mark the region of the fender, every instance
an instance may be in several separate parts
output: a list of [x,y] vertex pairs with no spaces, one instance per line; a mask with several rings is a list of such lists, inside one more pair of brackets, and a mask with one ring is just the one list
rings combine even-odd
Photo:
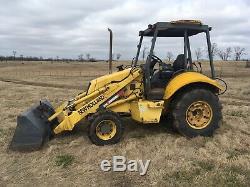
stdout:
[[176,92],[180,89],[190,84],[195,83],[203,83],[211,85],[214,87],[219,88],[217,89],[222,90],[222,87],[217,81],[210,78],[200,73],[196,72],[185,72],[178,75],[171,79],[166,88],[165,91],[163,99],[167,100],[168,99]]

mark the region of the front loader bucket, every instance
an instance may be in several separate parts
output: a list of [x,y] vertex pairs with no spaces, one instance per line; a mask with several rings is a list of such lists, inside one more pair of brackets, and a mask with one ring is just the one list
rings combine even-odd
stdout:
[[45,101],[41,101],[40,104],[32,106],[32,107],[17,117],[17,126],[12,140],[10,145],[10,149],[14,150],[23,151],[30,151],[40,149],[44,142],[48,141],[52,134],[51,127],[52,124],[48,121],[48,118],[55,113],[53,108],[51,104],[46,100]]

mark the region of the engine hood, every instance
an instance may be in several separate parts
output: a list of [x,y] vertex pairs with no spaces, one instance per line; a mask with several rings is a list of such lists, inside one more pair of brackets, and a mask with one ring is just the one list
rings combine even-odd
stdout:
[[105,75],[98,78],[94,79],[91,81],[90,82],[90,86],[88,90],[88,94],[89,94],[102,87],[114,81],[121,81],[125,78],[130,74],[131,68],[127,68],[129,69],[125,69],[121,71],[115,72],[111,74]]

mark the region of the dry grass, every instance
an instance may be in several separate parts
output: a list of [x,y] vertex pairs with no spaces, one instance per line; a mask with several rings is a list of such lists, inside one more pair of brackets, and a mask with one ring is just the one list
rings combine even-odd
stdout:
[[[99,147],[91,144],[87,137],[86,130],[86,123],[82,123],[74,132],[58,136],[48,143],[42,150],[29,153],[21,153],[8,150],[8,146],[15,129],[17,115],[42,98],[47,98],[55,105],[72,97],[78,93],[79,89],[70,89],[66,87],[73,84],[85,87],[88,80],[84,77],[63,76],[59,78],[55,75],[50,76],[22,77],[15,76],[15,72],[33,72],[38,71],[47,72],[55,70],[61,73],[65,71],[70,72],[86,72],[90,74],[101,73],[105,74],[107,66],[99,63],[88,65],[89,64],[27,64],[21,65],[13,64],[0,66],[1,78],[31,81],[40,83],[44,82],[52,85],[64,85],[66,88],[57,88],[42,86],[17,84],[0,81],[0,121],[0,185],[4,186],[8,184],[28,186],[34,185],[47,186],[60,185],[67,186],[72,185],[83,186],[138,186],[142,185],[165,186],[250,186],[250,125],[249,121],[250,103],[250,69],[246,70],[240,63],[237,67],[237,71],[240,76],[235,75],[234,66],[225,64],[226,78],[229,88],[227,93],[221,97],[224,118],[221,126],[212,138],[200,137],[192,139],[185,138],[174,132],[165,123],[160,126],[140,125],[126,118],[124,120],[126,127],[124,138],[120,143],[110,146]],[[100,162],[104,159],[110,160],[113,155],[122,155],[129,159],[151,160],[148,172],[143,177],[136,173],[126,172],[122,173],[102,172],[100,168]],[[241,72],[247,72],[247,76]],[[66,163],[67,167],[62,167]]]

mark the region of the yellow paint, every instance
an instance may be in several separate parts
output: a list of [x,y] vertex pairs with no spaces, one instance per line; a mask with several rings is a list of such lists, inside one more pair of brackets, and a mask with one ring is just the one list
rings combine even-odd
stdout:
[[88,94],[92,93],[92,92],[109,84],[113,81],[118,81],[122,80],[128,76],[129,76],[131,69],[132,68],[127,68],[129,69],[126,69],[122,71],[114,72],[115,73],[105,75],[93,80],[90,82],[90,86],[88,92]]
[[159,123],[161,114],[164,107],[164,101],[155,101],[157,102],[144,100],[138,100],[140,101],[135,101],[131,102],[131,113],[132,119],[133,119],[139,122],[148,123]]
[[197,101],[193,103],[192,103],[188,108],[186,112],[186,120],[190,127],[194,128],[195,129],[202,129],[206,127],[210,124],[211,121],[213,116],[213,112],[210,106],[207,102],[203,101]]
[[202,22],[199,20],[178,20],[176,21],[171,21],[172,24],[189,24],[202,25]]
[[[101,139],[102,140],[108,140],[112,139],[115,135],[117,131],[115,122],[114,122],[110,120],[104,120],[100,122],[96,127],[96,133],[97,137]],[[101,131],[103,130],[101,128],[104,126],[108,126],[110,129],[110,131],[105,133]]]
[[113,107],[109,107],[108,109],[114,112],[119,113],[119,112],[122,113],[130,113],[130,102],[124,102],[126,103],[118,104],[114,105]]
[[221,89],[220,85],[215,81],[199,73],[193,72],[186,72],[176,76],[170,82],[166,88],[164,98],[162,101],[157,101],[157,102],[145,100],[142,93],[143,91],[142,73],[140,68],[133,69],[129,68],[112,74],[103,76],[91,81],[91,84],[88,91],[80,94],[72,100],[63,104],[56,109],[56,113],[49,118],[50,122],[57,117],[59,124],[54,130],[54,133],[57,134],[66,130],[72,130],[77,123],[88,116],[97,112],[100,106],[121,90],[124,92],[120,98],[107,106],[108,109],[114,112],[130,113],[134,120],[144,123],[159,123],[164,106],[164,101],[166,101],[178,90],[184,86],[196,82],[200,82],[207,83]]
[[[96,112],[100,105],[106,101],[112,96],[116,93],[123,88],[127,87],[131,82],[137,79],[141,74],[140,69],[134,69],[132,72],[131,69],[126,69],[126,70],[119,72],[114,73],[114,76],[110,75],[101,77],[96,80],[91,81],[91,85],[94,83],[98,85],[94,85],[91,92],[88,91],[88,95],[82,97],[78,100],[76,100],[68,106],[59,109],[57,113],[60,113],[61,110],[64,115],[62,120],[58,126],[54,129],[54,133],[57,134],[63,131],[68,130],[72,130],[76,124],[90,114],[96,113]],[[112,84],[112,80],[121,80],[121,81],[113,83]],[[121,77],[123,77],[123,81],[121,78],[117,79],[117,73]],[[124,108],[125,113],[129,108]],[[102,100],[96,100],[101,96]],[[109,80],[104,81],[104,77]],[[75,110],[70,110],[70,108],[75,108]],[[132,91],[128,91],[129,94]],[[119,110],[121,111],[121,107]],[[106,84],[103,83],[106,82]]]
[[219,89],[217,90],[222,90],[222,87],[217,81],[210,78],[202,74],[195,72],[185,72],[176,76],[171,80],[170,81],[165,90],[165,93],[163,99],[167,100],[168,99],[177,91],[181,88],[189,84],[194,83],[207,83]]

